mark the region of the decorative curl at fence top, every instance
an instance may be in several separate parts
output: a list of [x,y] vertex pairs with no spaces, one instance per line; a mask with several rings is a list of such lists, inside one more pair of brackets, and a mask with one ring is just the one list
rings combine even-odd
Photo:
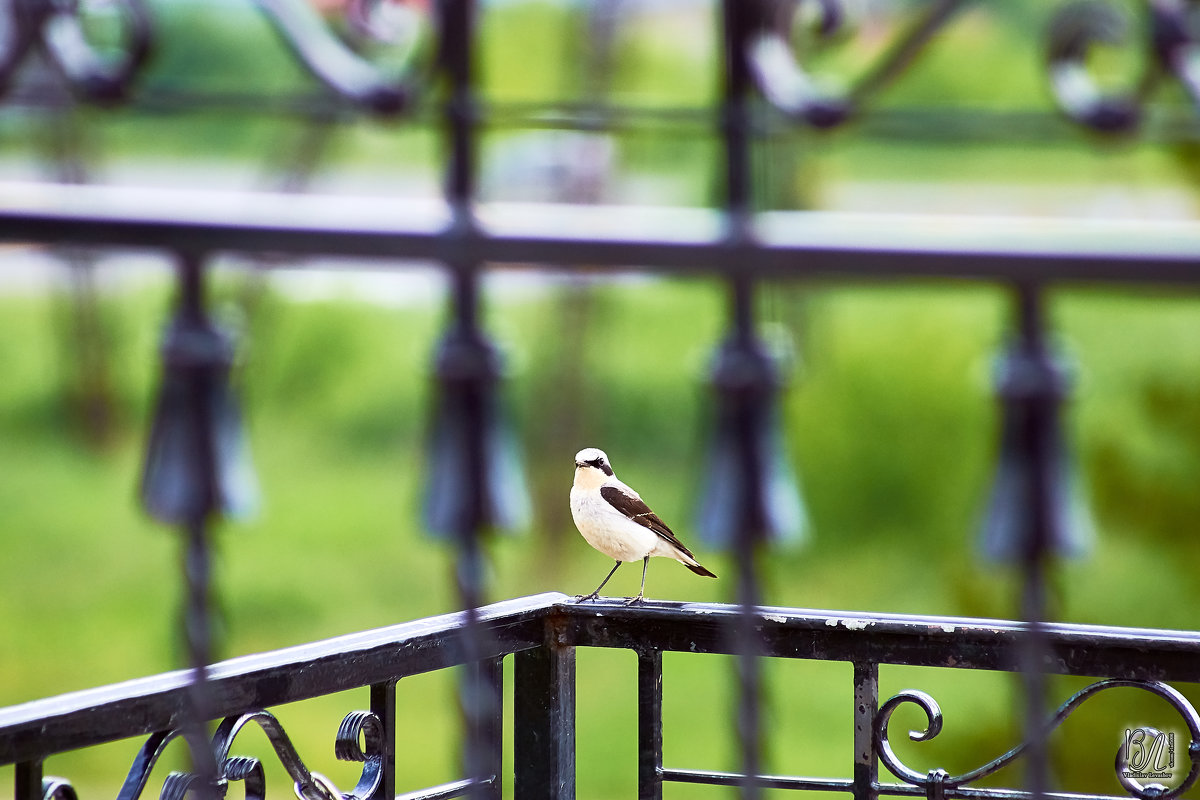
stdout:
[[[973,784],[999,771],[1024,755],[1031,744],[1027,741],[979,767],[959,775],[951,775],[943,769],[936,769],[924,774],[905,765],[896,755],[889,740],[888,728],[893,713],[901,704],[912,703],[920,707],[926,715],[927,725],[924,731],[909,731],[909,738],[918,742],[931,740],[941,732],[943,719],[940,706],[929,694],[917,690],[905,690],[895,695],[882,705],[875,722],[874,741],[881,762],[895,775],[907,783],[925,789],[930,796]],[[1127,745],[1122,745],[1115,759],[1116,778],[1131,795],[1145,800],[1152,798],[1167,800],[1180,796],[1192,786],[1200,774],[1200,716],[1188,700],[1177,690],[1159,681],[1108,679],[1091,684],[1070,697],[1042,727],[1042,739],[1058,727],[1085,701],[1103,691],[1116,688],[1136,688],[1161,697],[1179,714],[1187,726],[1190,739],[1187,749],[1189,760],[1188,772],[1175,787],[1169,789],[1161,784],[1141,784],[1128,771],[1131,755]]]
[[[137,78],[160,43],[146,0],[109,0],[103,3],[86,0],[13,0],[0,9],[0,93],[9,91],[18,69],[39,49],[68,85],[82,99],[99,103],[113,103],[132,99]],[[425,17],[406,5],[401,21],[379,0],[349,0],[345,4],[346,36],[339,36],[307,0],[253,0],[299,63],[325,86],[353,106],[378,114],[395,114],[409,107],[420,80],[422,46],[431,26]],[[409,54],[398,71],[383,69],[358,52],[373,45]],[[111,42],[99,43],[92,34],[101,16],[106,28],[120,30]]]
[[[1071,121],[1099,132],[1116,133],[1132,131],[1146,116],[1146,106],[1164,83],[1177,82],[1193,105],[1200,105],[1200,48],[1191,0],[1147,0],[1136,21],[1114,0],[1073,0],[1048,8],[1044,31],[1027,31],[1029,39],[1043,38],[1047,85],[1055,106]],[[972,2],[968,0],[928,0],[914,4],[878,57],[843,75],[820,75],[809,66],[815,51],[835,39],[852,39],[859,34],[849,0],[738,0],[736,11],[724,17],[725,33],[759,96],[781,113],[800,124],[829,129],[860,117],[886,88],[896,81]],[[391,116],[410,110],[435,81],[438,63],[445,64],[457,47],[455,0],[345,0],[338,19],[318,13],[309,0],[252,0],[299,64],[337,98],[364,112]],[[17,0],[0,7],[0,59],[0,93],[8,93],[16,73],[29,54],[40,49],[75,94],[90,102],[113,103],[136,98],[135,83],[159,42],[146,0],[75,0]],[[1120,47],[1141,70],[1117,85],[1096,75],[1089,66],[1089,56],[1098,47]],[[121,32],[115,42],[95,43],[90,33],[97,12]],[[386,51],[389,68],[365,53]],[[596,115],[585,115],[589,125],[596,125]],[[792,35],[803,27],[807,36]]]
[[[1180,84],[1193,105],[1200,105],[1200,48],[1190,0],[1149,0],[1136,37],[1127,11],[1109,0],[1077,0],[1060,5],[1050,17],[1045,44],[1047,74],[1051,92],[1058,109],[1074,122],[1101,132],[1126,132],[1139,125],[1147,103],[1162,83],[1172,79]],[[876,61],[865,66],[859,73],[839,81],[850,88],[834,92],[821,89],[822,81],[803,66],[788,40],[797,14],[811,9],[816,20],[814,35],[818,41],[843,33],[849,17],[845,0],[752,0],[757,10],[748,29],[748,59],[759,91],[771,104],[791,117],[817,127],[834,127],[854,117],[883,89],[898,78],[966,4],[968,0],[931,0],[918,8],[910,22]],[[1141,51],[1142,72],[1124,89],[1107,89],[1090,70],[1086,61],[1093,48],[1101,45],[1120,46]]]

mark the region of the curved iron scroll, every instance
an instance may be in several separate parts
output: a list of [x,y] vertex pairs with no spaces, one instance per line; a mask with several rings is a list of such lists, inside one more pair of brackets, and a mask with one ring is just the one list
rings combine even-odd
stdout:
[[834,127],[849,119],[868,100],[903,71],[938,30],[946,24],[966,0],[933,0],[916,20],[894,42],[873,65],[860,74],[847,90],[834,94],[820,90],[817,81],[796,60],[788,39],[792,16],[806,6],[814,7],[818,16],[817,35],[826,38],[842,29],[847,18],[842,0],[757,0],[758,5],[754,23],[749,31],[746,51],[751,73],[761,93],[774,106],[790,116],[820,128]]
[[1180,83],[1194,106],[1200,107],[1200,46],[1191,18],[1195,3],[1191,0],[1151,0],[1147,3],[1146,46],[1149,52],[1142,74],[1126,91],[1105,91],[1087,69],[1086,61],[1090,50],[1098,45],[1120,46],[1129,40],[1130,22],[1122,9],[1105,0],[1077,0],[1060,8],[1051,22],[1047,51],[1047,59],[1051,90],[1061,111],[1074,121],[1099,131],[1124,132],[1136,127],[1141,120],[1145,103],[1164,77],[1171,77]]
[[[5,91],[30,53],[40,48],[73,89],[88,100],[110,103],[126,99],[154,44],[151,17],[146,0],[105,0],[105,12],[120,19],[122,34],[120,42],[102,49],[90,40],[85,15],[88,0],[10,0],[0,27],[0,92]],[[352,0],[346,11],[349,27],[362,40],[400,48],[411,55],[394,76],[360,54],[335,34],[306,0],[255,0],[297,59],[321,82],[352,104],[379,114],[393,114],[410,107],[415,84],[417,55],[430,25],[388,25],[386,15],[379,0]]]
[[[383,725],[375,714],[365,711],[355,711],[347,715],[339,728],[335,744],[335,755],[340,760],[364,763],[364,769],[353,792],[342,793],[323,775],[310,771],[301,759],[279,721],[269,711],[259,710],[235,717],[228,717],[222,722],[214,736],[214,752],[224,780],[245,780],[247,800],[265,800],[265,786],[261,766],[257,759],[229,756],[230,749],[239,732],[252,722],[258,725],[266,735],[281,763],[294,782],[297,796],[304,800],[366,800],[381,783],[383,768]],[[360,743],[360,737],[365,740],[365,748]],[[174,800],[163,796],[162,800]]]
[[[940,796],[944,790],[966,785],[992,774],[1019,758],[1028,747],[1028,742],[1023,742],[1006,753],[971,771],[955,776],[939,768],[923,774],[904,765],[895,755],[888,736],[888,727],[893,712],[903,703],[914,703],[923,709],[927,719],[926,729],[919,731],[909,731],[909,737],[914,741],[928,741],[937,736],[942,729],[942,713],[938,704],[929,694],[916,690],[905,690],[892,697],[881,707],[875,723],[874,737],[875,747],[880,759],[891,772],[905,782]],[[1177,787],[1168,789],[1160,784],[1142,785],[1124,773],[1126,754],[1123,746],[1117,757],[1117,778],[1132,795],[1143,800],[1171,800],[1189,789],[1200,775],[1200,716],[1187,699],[1175,689],[1161,682],[1112,679],[1098,682],[1084,688],[1068,699],[1046,723],[1043,729],[1043,740],[1090,697],[1107,689],[1124,687],[1141,689],[1163,698],[1179,713],[1187,725],[1190,736],[1188,750],[1190,765],[1187,775]]]
[[113,48],[102,50],[91,43],[86,31],[81,0],[11,0],[7,23],[0,46],[0,91],[6,90],[19,67],[35,48],[40,48],[73,88],[87,99],[100,102],[113,102],[126,98],[137,73],[145,62],[151,49],[152,29],[149,11],[144,0],[114,0],[108,5],[123,21],[123,40]]
[[[411,65],[399,75],[391,76],[351,48],[332,32],[312,6],[303,0],[256,0],[258,7],[263,11],[283,40],[311,74],[339,95],[358,106],[379,114],[395,114],[410,107],[415,85],[414,69]],[[377,4],[362,0],[354,0],[347,9],[348,20],[353,30],[362,36],[392,44],[397,37],[393,31],[378,21]],[[414,31],[408,44],[415,49],[419,35]]]
[[[246,800],[266,800],[265,772],[258,758],[230,755],[234,740],[247,725],[254,723],[265,733],[281,764],[295,783],[296,794],[302,800],[367,800],[382,782],[384,765],[384,727],[378,716],[368,711],[355,711],[346,715],[339,728],[335,742],[335,755],[338,760],[363,763],[363,770],[353,791],[343,793],[326,777],[307,768],[278,720],[268,711],[259,710],[224,719],[213,736],[213,750],[219,776],[216,797],[224,797],[230,781],[243,782]],[[180,729],[154,733],[143,745],[130,770],[117,800],[139,800],[155,765],[169,744],[183,733]],[[159,800],[182,800],[200,778],[192,773],[171,772],[165,779]],[[78,800],[73,787],[62,778],[47,778],[43,783],[42,800]]]
[[43,779],[42,786],[42,800],[79,800],[76,791],[71,783],[64,779],[55,777],[48,777]]

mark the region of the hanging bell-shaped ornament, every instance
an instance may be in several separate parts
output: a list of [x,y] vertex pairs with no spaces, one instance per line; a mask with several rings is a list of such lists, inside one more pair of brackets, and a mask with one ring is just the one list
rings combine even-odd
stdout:
[[530,518],[530,499],[515,437],[502,412],[499,393],[500,357],[493,347],[473,325],[459,324],[452,328],[441,341],[435,359],[436,388],[429,439],[428,474],[424,510],[424,525],[434,537],[457,540],[485,529],[518,530],[527,526]]
[[[1043,556],[1079,556],[1088,549],[1092,536],[1091,521],[1080,492],[1063,431],[1061,409],[1070,387],[1067,372],[1044,346],[1018,341],[1010,345],[998,363],[996,383],[1001,405],[1001,424],[999,464],[982,528],[982,551],[987,559],[1017,564]],[[1040,498],[1039,482],[1045,480],[1045,509]]]
[[780,414],[778,369],[764,344],[754,337],[734,334],[718,347],[711,372],[711,382],[714,392],[714,418],[697,526],[707,547],[732,550],[743,536],[774,544],[797,545],[807,536],[807,515],[795,476],[787,458]]
[[206,318],[196,297],[188,297],[190,281],[185,281],[185,299],[167,328],[161,350],[164,367],[143,471],[140,492],[142,503],[150,515],[165,523],[182,524],[204,519],[211,514],[239,517],[249,514],[257,507],[258,491],[241,422],[241,414],[229,380],[234,351],[231,338]]

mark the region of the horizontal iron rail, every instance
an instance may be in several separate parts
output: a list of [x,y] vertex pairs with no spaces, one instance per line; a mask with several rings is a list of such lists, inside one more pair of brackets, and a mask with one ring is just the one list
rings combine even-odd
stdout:
[[[976,788],[960,786],[943,790],[946,798],[962,800],[1035,800],[1032,792],[1026,790],[999,788]],[[927,797],[929,792],[923,787],[892,783],[880,783],[875,786],[880,795],[908,797]],[[1092,794],[1046,791],[1039,795],[1040,800],[1113,800],[1115,795]]]
[[516,204],[483,204],[467,225],[444,201],[16,183],[0,183],[0,241],[182,250],[196,253],[233,252],[428,260],[457,264],[551,264],[565,268],[634,268],[678,272],[727,274],[732,270],[767,277],[910,277],[1174,284],[1200,285],[1200,224],[1189,222],[852,214],[813,211],[767,212],[754,215],[746,236],[731,236],[728,216],[710,209]]
[[[460,636],[466,616],[460,612],[225,661],[210,666],[208,685],[213,716],[224,716],[324,695],[461,664]],[[1003,670],[1018,670],[1018,642],[1028,628],[1022,623],[998,620],[838,612],[766,607],[759,609],[764,656],[774,657]],[[528,650],[550,643],[560,647],[594,646],[650,650],[735,654],[735,643],[727,633],[740,612],[736,605],[656,602],[630,607],[610,599],[582,604],[561,593],[546,593],[485,606],[478,613],[490,644],[485,659]],[[0,709],[0,764],[38,760],[53,754],[173,728],[181,721],[190,672],[178,671]],[[1084,676],[1200,682],[1200,632],[1052,624],[1046,626],[1047,671]],[[663,771],[666,778],[687,772]]]
[[[395,800],[448,800],[466,795],[477,783],[474,779],[460,779],[435,786],[402,794],[396,795]],[[492,779],[483,781],[483,783],[491,784],[495,780],[494,776]]]
[[[761,775],[756,782],[762,788],[773,789],[819,791],[852,793],[854,789],[853,781],[845,779],[804,777],[776,775]],[[738,773],[677,769],[662,769],[662,780],[673,782],[737,787],[742,784],[745,777]],[[1028,791],[999,788],[954,787],[944,790],[946,798],[960,798],[964,800],[1030,800],[1032,794]],[[909,797],[924,797],[928,794],[924,787],[888,782],[874,782],[872,788],[881,795]],[[1107,800],[1112,796],[1061,792],[1047,792],[1040,795],[1045,800]]]
[[[759,612],[762,656],[900,665],[1020,671],[1020,646],[1029,627],[1024,623],[1002,620],[825,611],[764,607]],[[560,643],[576,646],[595,646],[734,655],[737,651],[729,633],[740,616],[738,605],[656,602],[630,607],[615,600],[585,604],[573,603],[556,606],[555,613],[563,619],[556,628]],[[1200,682],[1200,632],[1053,623],[1041,626],[1046,642],[1045,670],[1050,673],[1143,680]]]
[[[769,775],[760,775],[755,783],[763,788],[816,791],[837,791],[852,792],[854,787],[853,781],[847,779],[815,778]],[[743,783],[745,777],[738,773],[663,768],[662,773],[662,780],[674,782],[737,787]]]
[[[463,663],[460,639],[465,623],[465,613],[459,612],[224,661],[212,665],[207,672],[206,693],[214,717],[222,717],[361,687],[396,678],[442,669]],[[192,672],[181,670],[0,709],[0,765],[26,761],[97,744],[174,728],[183,718]],[[564,597],[553,593],[500,602],[478,610],[489,649],[482,654],[487,659],[544,645],[546,609]]]
[[[1079,128],[1054,109],[1033,107],[998,109],[983,106],[959,107],[951,109],[932,107],[876,108],[856,122],[856,134],[867,139],[940,143],[945,141],[1041,145],[1079,142]],[[499,101],[482,99],[476,104],[476,121],[485,129],[564,130],[592,133],[630,132],[712,133],[716,112],[711,105],[626,104],[606,102]],[[249,115],[321,121],[360,117],[361,112],[332,94],[316,91],[271,92],[198,90],[161,84],[141,87],[125,107],[136,113],[241,113]],[[1165,104],[1151,107],[1137,137],[1142,143],[1168,143],[1193,140],[1200,132],[1200,123],[1190,111]],[[49,82],[15,89],[5,97],[5,113],[62,113],[70,102]],[[760,136],[799,134],[806,130],[784,114],[770,107],[757,109],[752,122]],[[434,102],[421,103],[408,116],[415,123],[428,125],[437,122],[442,109]]]

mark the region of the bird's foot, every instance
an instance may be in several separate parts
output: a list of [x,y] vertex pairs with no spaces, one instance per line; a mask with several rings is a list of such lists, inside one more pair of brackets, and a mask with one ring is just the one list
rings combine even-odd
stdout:
[[622,604],[628,606],[638,604],[644,601],[644,597],[642,593],[636,596],[628,599]]
[[597,600],[599,596],[597,591],[587,595],[581,595],[576,598],[576,601],[581,603],[586,602],[590,600]]

